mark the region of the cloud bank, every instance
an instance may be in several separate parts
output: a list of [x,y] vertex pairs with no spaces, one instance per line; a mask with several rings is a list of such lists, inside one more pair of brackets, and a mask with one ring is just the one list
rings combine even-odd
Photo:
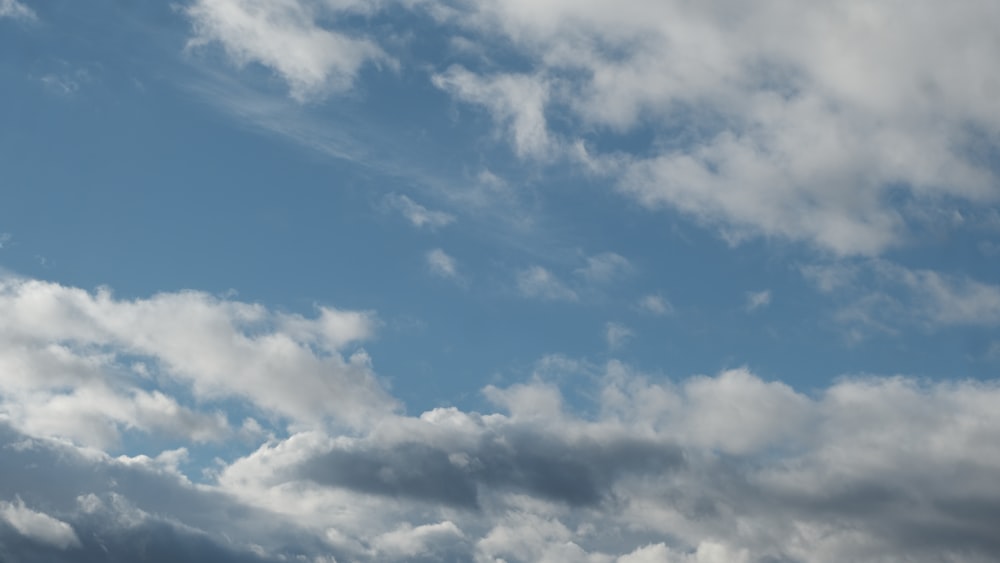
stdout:
[[[0,409],[2,557],[18,560],[70,560],[135,557],[145,549],[184,554],[187,560],[434,561],[803,561],[991,561],[999,556],[1000,497],[990,492],[1000,473],[1000,388],[995,381],[924,382],[903,376],[853,376],[808,394],[742,369],[678,379],[650,376],[614,359],[602,365],[567,359],[559,364],[585,380],[591,404],[571,407],[544,366],[527,382],[482,390],[493,410],[482,412],[445,407],[403,416],[366,361],[343,359],[340,351],[373,331],[372,315],[324,308],[312,319],[190,291],[129,300],[35,280],[8,278],[3,280]],[[244,453],[208,466],[200,478],[186,448],[115,457],[94,446],[113,448],[108,432],[141,432],[152,438],[169,435],[187,444],[233,435],[233,421],[204,411],[219,394],[241,396],[264,437]],[[90,400],[105,400],[87,411],[79,406]]]

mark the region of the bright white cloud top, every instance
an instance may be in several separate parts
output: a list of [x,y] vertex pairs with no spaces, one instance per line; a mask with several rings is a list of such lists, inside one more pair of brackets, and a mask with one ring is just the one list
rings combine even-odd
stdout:
[[996,2],[801,2],[318,0],[181,0],[178,4],[0,0],[0,194],[0,561],[168,561],[728,563],[891,561],[975,563],[1000,560],[1000,335],[1000,34]]

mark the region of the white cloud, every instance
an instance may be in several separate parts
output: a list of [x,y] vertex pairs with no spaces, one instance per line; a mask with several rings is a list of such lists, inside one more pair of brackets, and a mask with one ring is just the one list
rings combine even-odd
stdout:
[[544,160],[551,155],[553,148],[546,123],[545,106],[548,96],[548,87],[544,79],[537,76],[514,74],[500,74],[488,76],[477,75],[460,66],[453,66],[444,73],[435,75],[433,81],[435,85],[464,101],[481,105],[488,109],[496,122],[507,131],[519,156]]
[[621,348],[630,340],[634,337],[634,332],[628,327],[620,323],[614,322],[608,322],[605,326],[605,337],[608,347],[612,350],[616,350]]
[[384,200],[390,207],[398,211],[414,226],[418,228],[426,227],[432,229],[443,227],[455,221],[455,216],[442,211],[430,210],[414,201],[406,195],[393,193],[386,196]]
[[518,272],[516,281],[518,290],[525,297],[549,300],[576,301],[578,297],[577,293],[561,281],[553,274],[541,266],[534,266]]
[[37,16],[33,10],[16,0],[0,0],[0,18],[7,17],[16,19],[31,20],[37,19]]
[[335,17],[352,13],[366,12],[369,8],[365,3],[355,2],[310,3],[293,0],[197,0],[184,10],[193,24],[194,36],[189,45],[195,47],[218,42],[234,62],[240,65],[257,62],[273,70],[287,82],[292,96],[300,101],[351,88],[359,70],[365,63],[373,61],[391,61],[372,39],[351,36],[321,26],[318,21],[331,14]]
[[10,233],[0,233],[0,249],[2,249],[9,245],[13,237]]
[[462,532],[451,520],[414,527],[406,525],[380,536],[374,541],[377,549],[391,557],[398,558],[410,558],[429,554],[433,555],[441,551],[442,545],[460,540],[465,536]]
[[585,266],[576,270],[576,273],[592,283],[607,283],[625,277],[634,271],[634,268],[629,260],[618,254],[611,252],[606,252],[599,254],[587,257]]
[[672,304],[660,295],[651,294],[641,297],[636,306],[642,311],[654,315],[661,316],[673,313],[673,308]]
[[80,546],[80,541],[72,527],[68,524],[44,513],[27,508],[21,499],[17,498],[13,503],[0,500],[0,517],[25,537],[60,549],[66,549]]
[[1000,199],[995,172],[973,153],[997,146],[995,136],[976,134],[974,130],[995,131],[1000,124],[1000,83],[991,70],[1000,52],[1000,40],[993,31],[1000,21],[988,1],[970,2],[957,9],[927,0],[901,12],[893,2],[801,3],[791,8],[779,1],[689,5],[679,1],[630,0],[612,5],[599,2],[462,2],[447,18],[480,33],[480,44],[511,47],[523,58],[516,75],[490,65],[483,73],[457,67],[438,77],[438,83],[460,99],[488,107],[521,156],[559,153],[529,147],[574,147],[591,132],[629,132],[641,127],[683,132],[682,139],[661,133],[651,155],[588,152],[585,164],[608,161],[599,167],[620,178],[620,189],[650,207],[668,206],[682,211],[734,240],[757,235],[803,241],[838,254],[877,254],[906,239],[910,225],[927,211],[956,200],[960,205],[994,203]]
[[[346,347],[372,336],[377,321],[371,313],[320,307],[316,318],[270,311],[259,305],[220,299],[198,292],[162,293],[146,299],[116,300],[107,289],[94,293],[41,281],[7,277],[0,279],[0,409],[23,429],[42,435],[58,435],[96,444],[114,443],[122,427],[183,436],[197,442],[221,439],[231,431],[224,414],[193,411],[162,391],[143,391],[144,380],[168,381],[190,391],[202,403],[226,399],[244,400],[257,409],[294,421],[318,424],[328,421],[363,425],[373,412],[394,409],[396,404],[376,379],[365,351],[358,349],[345,356]],[[131,369],[139,358],[145,369]]]
[[432,273],[443,278],[452,279],[459,279],[460,275],[457,268],[456,260],[441,249],[433,249],[426,254],[426,260],[429,268]]
[[772,298],[770,290],[762,290],[760,291],[755,291],[747,292],[746,295],[745,309],[749,312],[769,306]]

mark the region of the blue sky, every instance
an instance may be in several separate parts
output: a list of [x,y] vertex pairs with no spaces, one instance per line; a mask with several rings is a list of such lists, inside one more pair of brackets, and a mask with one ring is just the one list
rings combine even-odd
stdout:
[[[0,488],[0,559],[133,557],[143,540],[188,546],[206,560],[246,560],[667,561],[993,560],[1000,548],[968,519],[965,501],[987,494],[981,510],[988,523],[1000,518],[1000,501],[975,487],[1000,475],[997,369],[1000,365],[1000,84],[996,69],[1000,16],[990,2],[918,3],[904,12],[890,2],[803,3],[791,9],[768,0],[746,3],[375,0],[185,0],[172,3],[0,0],[0,415],[13,483]],[[51,493],[24,469],[54,455],[67,487]],[[912,542],[929,525],[938,531],[920,551]],[[884,496],[872,507],[857,496],[866,486]],[[177,494],[208,510],[177,507]]]

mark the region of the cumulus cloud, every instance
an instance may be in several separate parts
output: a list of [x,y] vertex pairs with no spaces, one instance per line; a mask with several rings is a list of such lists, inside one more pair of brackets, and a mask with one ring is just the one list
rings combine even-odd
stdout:
[[525,297],[549,300],[574,301],[578,300],[578,294],[548,270],[540,266],[535,266],[519,271],[516,278],[517,288],[521,295]]
[[618,361],[596,366],[568,359],[558,362],[562,369],[584,370],[594,387],[585,392],[595,402],[581,413],[564,401],[559,387],[540,372],[529,382],[484,390],[497,411],[482,413],[445,406],[414,416],[385,413],[360,432],[338,433],[319,428],[268,440],[253,452],[221,465],[209,482],[194,485],[179,471],[186,452],[172,449],[153,456],[116,457],[63,442],[29,437],[0,420],[0,498],[15,499],[2,505],[1,556],[18,560],[45,548],[48,560],[62,561],[57,544],[86,555],[102,548],[127,559],[148,545],[189,553],[185,560],[312,560],[407,561],[462,560],[639,562],[643,561],[728,562],[798,561],[820,563],[850,560],[990,561],[1000,554],[994,530],[1000,519],[1000,497],[991,493],[1000,471],[1000,389],[995,382],[960,381],[931,383],[904,377],[847,377],[809,395],[741,369],[677,380],[647,376]]
[[217,42],[232,60],[239,65],[258,63],[274,71],[287,83],[292,96],[300,101],[351,88],[360,69],[368,61],[390,61],[383,50],[372,39],[352,36],[323,26],[319,22],[326,18],[367,12],[368,4],[359,2],[300,2],[296,0],[267,1],[257,0],[197,0],[184,10],[193,24],[194,36],[188,46],[196,47]]
[[454,216],[443,211],[431,210],[414,201],[406,195],[393,193],[388,195],[384,199],[385,203],[391,208],[402,214],[414,227],[421,228],[435,229],[446,226],[455,220]]
[[219,411],[205,412],[184,406],[160,389],[148,390],[149,385],[166,387],[168,382],[188,390],[203,403],[229,399],[243,400],[262,411],[291,421],[360,424],[373,412],[392,410],[396,404],[375,377],[365,351],[348,347],[371,336],[377,320],[369,313],[321,307],[313,319],[296,314],[272,312],[259,305],[220,299],[198,292],[166,293],[143,299],[117,299],[105,288],[93,293],[48,282],[8,277],[0,278],[0,412],[24,430],[44,436],[56,435],[104,446],[115,443],[124,428],[184,437],[195,442],[218,440],[230,434],[228,419]]
[[[489,391],[488,396],[507,413],[482,414],[441,407],[414,418],[388,418],[368,436],[350,438],[303,434],[267,446],[229,466],[219,479],[222,486],[236,495],[338,530],[341,546],[351,534],[375,533],[384,539],[430,526],[470,559],[520,561],[748,561],[936,560],[987,561],[999,551],[989,523],[1000,517],[1000,501],[982,495],[1000,472],[999,419],[991,406],[1000,394],[995,383],[962,382],[929,384],[901,377],[843,379],[811,398],[777,382],[764,381],[743,368],[674,382],[655,382],[614,361],[605,366],[597,394],[599,416],[585,418],[566,410],[557,388],[542,380]],[[437,515],[400,526],[370,519],[369,510],[381,510],[384,518],[413,518],[402,506]],[[365,506],[364,514],[330,511],[342,503]]]
[[0,0],[0,18],[8,17],[13,19],[32,20],[37,19],[37,16],[33,10],[16,0]]
[[[516,74],[489,65],[482,70],[454,67],[436,78],[437,84],[464,101],[483,105],[511,137],[515,151],[523,156],[574,154],[591,170],[604,170],[617,179],[620,190],[649,207],[674,207],[735,241],[758,235],[803,241],[838,254],[877,254],[907,238],[909,226],[927,210],[946,205],[996,204],[999,197],[995,170],[982,159],[983,144],[996,148],[996,137],[978,131],[995,131],[1000,123],[992,61],[1000,54],[1000,42],[993,30],[1000,22],[989,2],[971,2],[955,10],[929,0],[902,12],[892,2],[800,3],[792,8],[774,1],[688,5],[683,2],[632,0],[612,6],[599,2],[461,2],[443,18],[475,31],[483,50],[501,44],[522,56]],[[649,153],[604,152],[582,143],[594,130],[611,136],[641,128],[660,131]]]
[[[808,394],[741,368],[677,379],[646,375],[618,361],[600,365],[564,357],[545,357],[529,381],[483,389],[485,412],[446,407],[406,416],[376,383],[365,359],[362,370],[341,355],[346,347],[373,334],[373,315],[324,307],[311,318],[189,291],[128,300],[44,282],[7,277],[0,288],[0,475],[0,556],[7,560],[77,561],[103,553],[129,560],[152,548],[192,561],[350,560],[363,561],[537,561],[836,562],[848,560],[991,561],[999,556],[1000,497],[992,493],[1000,473],[1000,388],[995,381],[928,382],[901,376],[847,376]],[[247,407],[297,420],[296,425],[268,432],[254,418],[243,418],[244,438],[264,442],[214,463],[196,483],[184,473],[196,458],[186,446],[112,456],[98,449],[102,424],[160,434],[175,430],[188,443],[233,434],[228,421],[166,393],[179,383],[209,401],[202,377],[213,393],[242,397]],[[935,295],[978,295],[976,288],[918,273],[895,272],[884,264],[882,274]],[[365,419],[352,427],[326,423],[344,408]],[[297,393],[322,394],[323,414],[305,417],[315,399]],[[585,403],[567,400],[559,383],[568,380]],[[180,363],[185,355],[196,355],[202,362]],[[232,371],[242,382],[220,375]]]
[[21,499],[17,498],[13,503],[0,501],[0,518],[26,538],[61,549],[80,546],[80,541],[73,529],[69,524],[46,514],[27,508]]
[[[756,236],[799,241],[838,255],[877,255],[906,241],[914,227],[944,207],[954,211],[1000,203],[996,169],[985,156],[997,148],[1000,82],[991,70],[1000,52],[999,17],[986,0],[953,8],[928,0],[902,11],[890,1],[837,3],[803,2],[791,8],[776,0],[689,5],[680,1],[627,0],[612,7],[599,1],[514,3],[497,1],[327,2],[304,0],[197,0],[185,10],[193,26],[192,45],[219,44],[237,64],[260,63],[284,78],[295,98],[303,100],[350,88],[364,64],[392,60],[374,37],[336,27],[345,16],[381,14],[404,15],[393,30],[406,35],[407,10],[431,16],[423,22],[482,54],[478,63],[468,60],[443,68],[430,61],[432,84],[461,102],[483,108],[519,157],[539,162],[572,162],[611,181],[620,192],[648,207],[677,209],[733,243]],[[654,134],[648,146],[616,145],[615,139],[646,130]]]

